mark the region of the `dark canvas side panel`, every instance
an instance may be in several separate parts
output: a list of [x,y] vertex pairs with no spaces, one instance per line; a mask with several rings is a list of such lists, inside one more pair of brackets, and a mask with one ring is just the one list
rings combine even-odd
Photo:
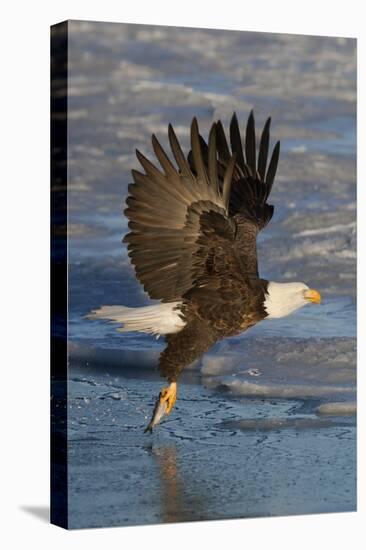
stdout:
[[67,474],[67,99],[68,23],[64,22],[51,27],[51,523],[67,528],[68,495]]

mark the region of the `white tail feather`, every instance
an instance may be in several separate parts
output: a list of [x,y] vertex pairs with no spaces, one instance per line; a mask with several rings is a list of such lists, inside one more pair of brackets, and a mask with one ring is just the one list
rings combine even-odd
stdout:
[[124,306],[104,306],[91,312],[87,317],[89,319],[105,319],[113,322],[122,324],[122,327],[116,330],[123,332],[135,331],[154,334],[159,336],[178,332],[185,326],[185,322],[180,316],[180,302],[172,302],[170,303],[163,303],[144,307],[132,308]]

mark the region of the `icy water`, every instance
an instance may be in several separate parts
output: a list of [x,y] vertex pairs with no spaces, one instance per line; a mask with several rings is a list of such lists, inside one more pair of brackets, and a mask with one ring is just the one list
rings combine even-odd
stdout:
[[[69,525],[74,528],[355,510],[356,504],[356,114],[355,41],[329,38],[71,22],[69,38],[69,427]],[[132,168],[138,168],[133,149],[151,154],[150,135],[154,132],[167,145],[167,124],[171,122],[187,151],[190,121],[195,115],[205,136],[213,119],[221,118],[226,129],[234,109],[244,129],[249,110],[253,108],[259,128],[271,114],[273,140],[281,139],[281,158],[271,201],[275,206],[274,218],[259,238],[259,264],[262,277],[282,281],[301,280],[322,293],[322,306],[308,306],[285,320],[265,321],[239,337],[220,342],[196,364],[183,373],[179,386],[179,398],[173,414],[151,435],[142,434],[162,383],[156,370],[157,357],[164,344],[141,334],[118,334],[110,323],[85,321],[84,315],[103,304],[144,305],[149,300],[135,279],[121,240],[127,229],[122,212]]]

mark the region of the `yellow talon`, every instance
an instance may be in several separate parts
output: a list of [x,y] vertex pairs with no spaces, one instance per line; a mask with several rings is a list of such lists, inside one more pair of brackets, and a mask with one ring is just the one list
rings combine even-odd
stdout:
[[173,408],[176,401],[177,395],[177,386],[176,382],[172,382],[168,388],[163,388],[160,393],[160,403],[167,401],[167,404],[166,415],[170,414]]
[[177,386],[176,382],[172,382],[169,387],[163,388],[159,394],[159,397],[155,405],[153,413],[152,418],[145,430],[145,432],[152,432],[153,428],[160,423],[161,419],[166,415],[169,415],[173,408],[177,397]]

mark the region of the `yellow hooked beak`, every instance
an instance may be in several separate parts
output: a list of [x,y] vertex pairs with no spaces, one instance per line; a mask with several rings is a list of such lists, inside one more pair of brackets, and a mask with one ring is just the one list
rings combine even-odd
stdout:
[[309,289],[304,292],[305,299],[312,303],[319,304],[321,303],[321,296],[319,292],[317,290],[313,289]]

